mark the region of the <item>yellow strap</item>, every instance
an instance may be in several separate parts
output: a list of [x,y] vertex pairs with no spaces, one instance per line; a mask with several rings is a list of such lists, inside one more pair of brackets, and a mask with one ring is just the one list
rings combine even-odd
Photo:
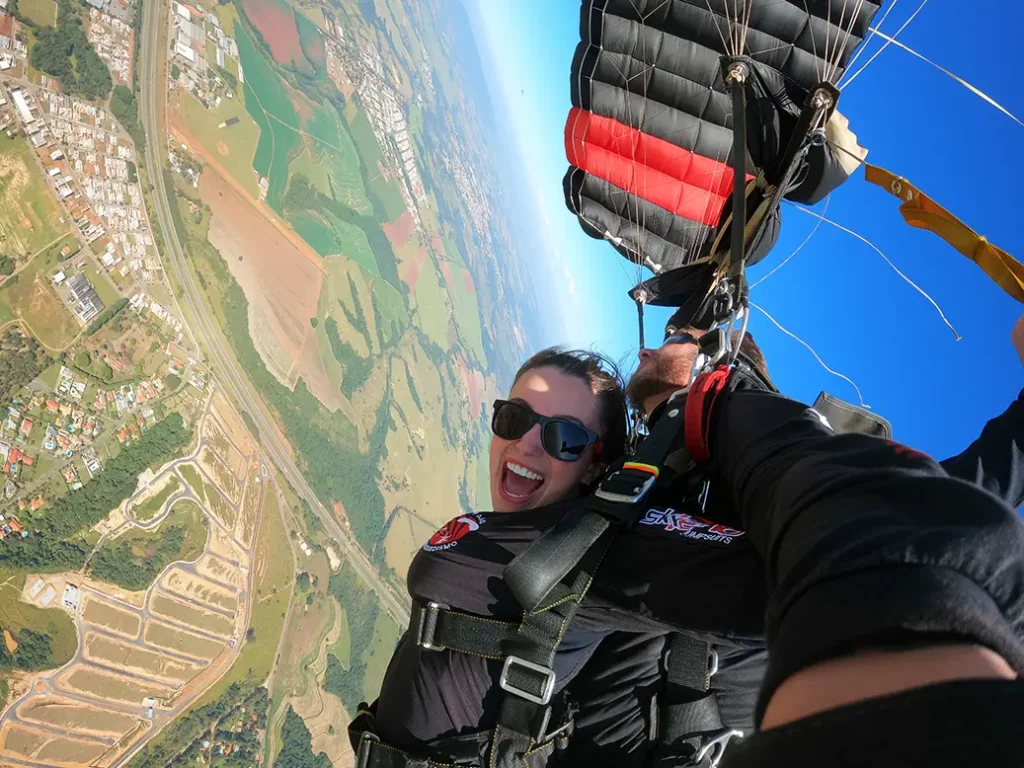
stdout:
[[929,231],[939,236],[960,253],[973,261],[1008,294],[1024,304],[1024,265],[1003,250],[993,245],[944,208],[922,193],[908,181],[882,168],[865,163],[866,180],[888,191],[902,201],[899,210],[908,224],[913,227]]

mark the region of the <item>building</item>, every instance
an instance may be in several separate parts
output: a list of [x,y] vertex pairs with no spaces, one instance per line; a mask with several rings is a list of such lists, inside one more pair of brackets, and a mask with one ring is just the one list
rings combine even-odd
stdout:
[[35,119],[33,115],[23,92],[19,88],[12,91],[12,97],[16,108],[23,122],[27,125],[33,123]]
[[66,280],[73,304],[73,309],[75,313],[83,323],[89,322],[103,310],[104,305],[96,293],[95,289],[83,273],[79,273]]
[[68,583],[66,585],[62,600],[62,605],[67,608],[73,611],[78,611],[80,597],[77,585]]

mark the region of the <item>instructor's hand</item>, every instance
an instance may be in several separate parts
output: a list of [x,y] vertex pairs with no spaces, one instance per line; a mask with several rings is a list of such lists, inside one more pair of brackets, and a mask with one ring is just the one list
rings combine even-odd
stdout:
[[1024,315],[1022,315],[1015,324],[1011,334],[1011,340],[1023,365],[1024,363]]

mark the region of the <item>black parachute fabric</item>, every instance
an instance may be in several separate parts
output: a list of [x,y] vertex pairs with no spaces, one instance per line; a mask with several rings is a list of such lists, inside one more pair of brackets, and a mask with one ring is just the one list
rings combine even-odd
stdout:
[[[733,140],[732,101],[722,74],[721,56],[741,54],[748,57],[752,68],[747,105],[747,177],[771,180],[792,136],[809,92],[822,82],[836,82],[865,35],[882,1],[854,0],[583,0],[581,18],[581,37],[572,66],[572,107],[565,127],[565,145],[570,167],[564,179],[565,201],[590,236],[608,239],[625,258],[661,273],[707,259],[728,209],[734,179],[731,164]],[[850,170],[824,140],[807,149],[798,172],[786,190],[786,197],[799,202],[816,203],[846,179]],[[774,210],[761,241],[752,245],[746,263],[754,264],[770,250],[778,234],[779,212]]]

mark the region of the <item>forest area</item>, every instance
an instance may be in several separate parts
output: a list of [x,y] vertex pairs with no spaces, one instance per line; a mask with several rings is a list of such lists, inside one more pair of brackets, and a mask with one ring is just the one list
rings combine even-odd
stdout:
[[[80,13],[71,0],[59,0],[56,27],[42,27],[36,29],[36,41],[31,50],[31,62],[34,67],[57,79],[66,93],[94,101],[106,99],[114,85],[109,69],[87,39]],[[34,27],[30,20],[20,16],[22,22]]]
[[14,392],[34,379],[52,362],[33,336],[22,333],[19,329],[11,327],[0,338],[0,405],[7,403]]

